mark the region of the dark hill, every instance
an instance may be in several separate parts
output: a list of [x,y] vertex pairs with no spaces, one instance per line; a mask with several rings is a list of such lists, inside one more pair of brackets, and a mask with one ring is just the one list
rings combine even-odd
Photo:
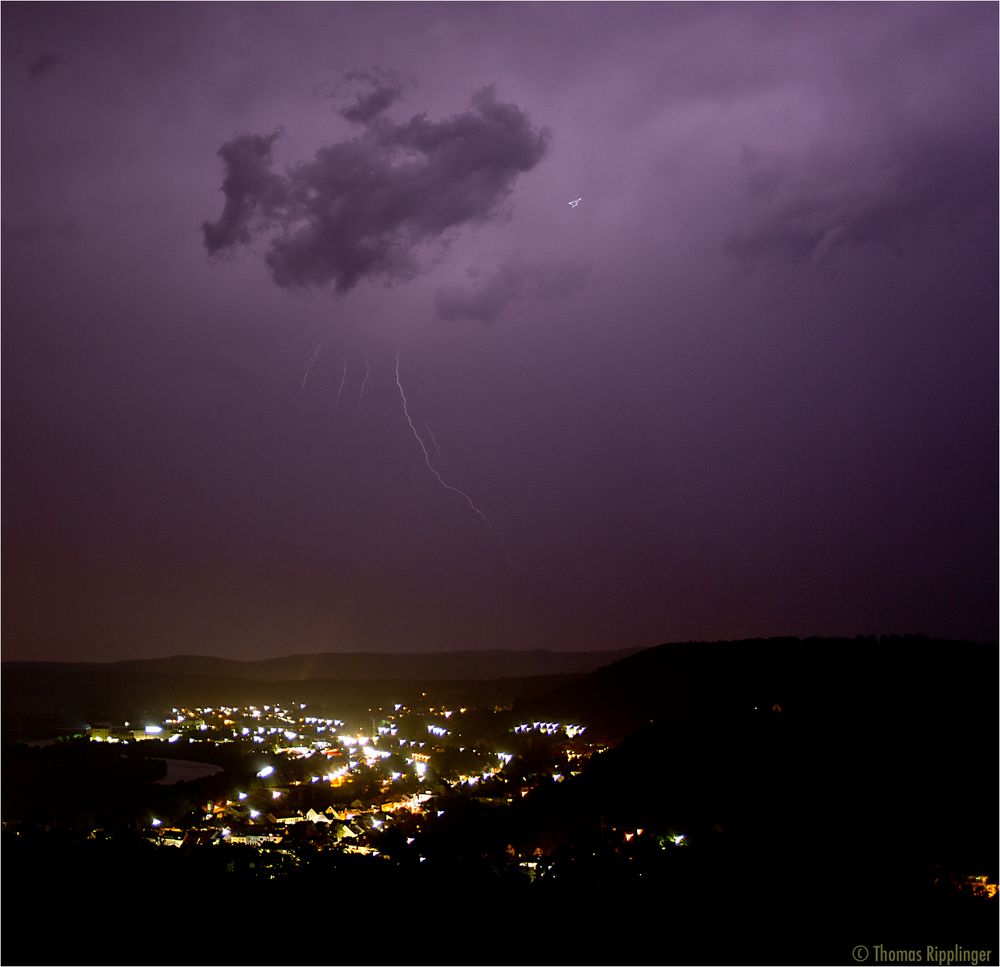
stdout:
[[916,714],[929,707],[963,718],[982,708],[996,709],[997,646],[914,636],[874,638],[782,638],[666,644],[639,652],[546,694],[522,702],[514,708],[527,719],[549,717],[577,720],[614,740],[651,721],[710,721],[778,707],[785,713],[799,718],[849,715],[860,712],[883,716]]
[[[685,963],[848,963],[859,936],[889,935],[898,948],[919,949],[921,944],[990,946],[996,935],[996,902],[968,903],[941,885],[953,874],[997,875],[998,835],[995,805],[998,701],[996,647],[918,638],[814,639],[672,645],[655,648],[518,706],[588,721],[624,738],[567,781],[541,785],[516,805],[514,844],[523,851],[540,847],[548,859],[538,906],[560,902],[577,909],[597,895],[603,912],[681,945]],[[768,936],[767,952],[747,960],[747,937]],[[593,953],[599,963],[620,962],[611,944]],[[684,847],[672,846],[669,836],[684,833]]]

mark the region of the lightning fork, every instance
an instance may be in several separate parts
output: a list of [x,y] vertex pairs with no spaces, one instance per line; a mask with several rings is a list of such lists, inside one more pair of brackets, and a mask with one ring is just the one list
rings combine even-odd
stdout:
[[396,384],[401,398],[404,414],[412,434],[422,451],[425,463],[429,471],[443,488],[460,496],[464,499],[470,508],[500,542],[504,549],[507,564],[515,570],[517,570],[511,559],[508,545],[500,532],[494,527],[485,514],[475,503],[469,494],[445,481],[443,477],[431,462],[427,447],[419,434],[409,411],[407,398],[399,374],[400,359],[397,352],[395,363],[395,374]]
[[365,373],[362,381],[357,403],[358,410],[363,410],[363,401],[366,385],[370,376],[371,370],[370,361],[368,355],[363,352],[363,355],[366,367]]
[[318,358],[323,345],[322,339],[321,340],[307,362],[305,367],[305,371],[301,386],[304,390],[312,367]]
[[340,405],[339,404],[346,379],[348,364],[348,357],[345,355],[342,377],[338,389],[335,403],[335,407]]

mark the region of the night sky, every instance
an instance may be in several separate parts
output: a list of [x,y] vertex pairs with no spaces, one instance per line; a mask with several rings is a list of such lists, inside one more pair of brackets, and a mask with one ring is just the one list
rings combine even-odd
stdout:
[[5,4],[3,10],[3,419],[4,659],[87,660],[195,652],[247,659],[326,650],[579,649],[642,647],[670,640],[904,633],[994,639],[997,602],[997,6],[993,4]]

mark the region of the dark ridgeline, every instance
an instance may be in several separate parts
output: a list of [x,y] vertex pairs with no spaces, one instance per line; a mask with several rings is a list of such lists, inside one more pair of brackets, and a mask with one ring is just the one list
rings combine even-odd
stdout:
[[243,661],[190,655],[112,662],[109,667],[123,671],[220,676],[267,681],[290,681],[320,679],[361,680],[391,679],[402,680],[485,679],[589,672],[640,651],[636,648],[607,651],[557,652],[541,649],[516,651],[482,650],[407,653],[335,652],[296,655],[253,661]]
[[[185,703],[208,705],[280,701],[330,704],[351,714],[363,713],[369,707],[414,698],[432,682],[438,695],[483,704],[511,703],[516,697],[551,690],[556,684],[613,662],[639,649],[590,652],[554,652],[545,650],[445,652],[402,654],[331,653],[298,655],[259,661],[241,661],[193,655],[102,663],[3,662],[2,709],[4,736],[29,736],[38,730],[81,728],[85,723],[119,717],[136,718],[176,704],[180,695]],[[441,682],[452,683],[442,691]]]
[[892,719],[900,715],[933,721],[977,715],[984,705],[995,708],[995,682],[989,674],[996,666],[996,645],[913,636],[854,637],[850,638],[778,638],[665,644],[635,653],[536,699],[521,701],[514,710],[527,718],[539,714],[576,717],[605,732],[610,739],[617,739],[652,720],[705,722],[739,717],[755,706],[760,710],[778,704],[797,720],[839,722],[841,728],[852,717]]
[[[113,762],[95,753],[87,768],[66,760],[61,809],[49,814],[50,831],[6,841],[4,963],[547,963],[848,964],[856,944],[925,950],[926,945],[992,948],[996,963],[996,902],[963,896],[940,885],[952,873],[985,873],[996,882],[997,647],[915,638],[785,639],[663,645],[540,690],[541,678],[503,686],[515,699],[514,720],[578,720],[613,745],[571,778],[541,785],[508,807],[439,790],[440,816],[422,833],[423,864],[406,850],[404,832],[383,846],[391,861],[326,852],[271,881],[251,847],[157,849],[140,840],[128,825],[143,764],[130,751]],[[31,794],[20,787],[58,789],[43,773],[49,750],[7,746],[4,818],[31,809]],[[92,822],[101,811],[123,821],[108,841],[81,841],[69,835],[75,813]],[[514,784],[547,751],[528,742],[504,773]],[[530,882],[508,854],[543,856],[547,872]],[[683,831],[683,848],[669,839]]]

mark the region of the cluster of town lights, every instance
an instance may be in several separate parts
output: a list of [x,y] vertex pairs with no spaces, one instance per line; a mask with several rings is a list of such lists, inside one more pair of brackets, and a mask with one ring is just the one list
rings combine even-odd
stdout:
[[[373,735],[353,734],[344,729],[345,722],[338,718],[300,714],[307,706],[301,703],[294,712],[278,704],[262,705],[174,708],[162,725],[150,724],[139,730],[126,731],[108,726],[91,726],[91,738],[96,741],[136,741],[143,738],[176,742],[186,735],[189,741],[229,742],[242,740],[262,744],[274,755],[294,759],[344,757],[336,765],[292,781],[293,785],[322,782],[338,785],[345,782],[358,765],[371,766],[394,753],[379,744],[394,737],[393,747],[405,758],[407,770],[393,770],[382,780],[383,788],[410,775],[422,780],[427,776],[433,747],[418,739],[397,737],[397,724],[391,716],[388,722],[373,728]],[[513,727],[514,734],[536,733],[548,736],[564,735],[571,739],[584,733],[585,726],[569,723],[534,721]],[[512,753],[494,752],[496,763],[459,775],[453,784],[471,786],[497,775],[512,759]],[[425,723],[428,735],[441,740],[453,733],[442,725]],[[269,763],[261,766],[255,776],[265,781],[277,775],[277,765]],[[430,707],[429,714],[449,719],[457,713],[450,709]],[[410,714],[410,710],[399,702],[393,706],[394,713]],[[211,734],[199,740],[193,736],[210,730]],[[238,797],[241,802],[249,797],[247,792],[239,792]],[[556,782],[563,781],[562,773],[552,773]],[[270,798],[276,799],[282,794],[274,789]]]
[[569,738],[575,738],[586,730],[585,726],[574,724],[563,725],[558,722],[549,722],[538,721],[531,723],[525,723],[515,726],[513,730],[515,734],[533,732],[553,736],[562,732]]

